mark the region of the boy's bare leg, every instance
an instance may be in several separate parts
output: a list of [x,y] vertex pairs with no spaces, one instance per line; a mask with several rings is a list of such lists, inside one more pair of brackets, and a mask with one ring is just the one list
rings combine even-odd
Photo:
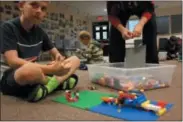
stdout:
[[[40,84],[45,85],[48,91],[48,93],[50,93],[54,90],[65,80],[72,74],[74,73],[77,68],[78,68],[80,64],[80,60],[76,57],[74,56],[67,59],[71,64],[71,66],[70,70],[67,71],[69,72],[65,72],[65,76],[63,73],[62,76],[57,76],[53,77],[48,83],[48,79],[47,76],[44,75],[41,69],[37,67],[33,64],[26,64],[21,67],[15,71],[15,79],[18,84],[23,86],[25,85]],[[37,99],[38,99],[42,96],[43,92],[43,89],[37,89],[36,98]],[[74,80],[73,83],[74,85]],[[72,81],[71,84],[72,86]]]
[[47,84],[46,76],[45,76],[40,68],[35,65],[31,63],[27,63],[29,64],[26,64],[16,70],[14,75],[16,83],[17,83],[22,86],[26,85],[39,84]]
[[[22,85],[35,84],[43,84],[43,85],[47,84],[47,78],[43,73],[41,69],[35,65],[31,63],[30,64],[26,64],[21,67],[15,71],[15,76],[14,76],[16,81],[18,84],[24,86]],[[59,76],[55,76],[56,78],[59,82],[59,84],[63,82],[65,80],[72,74],[74,73],[77,68],[78,68],[80,64],[80,60],[76,57],[74,56],[67,59],[71,64],[71,66],[70,70],[66,71],[62,71],[64,72]]]

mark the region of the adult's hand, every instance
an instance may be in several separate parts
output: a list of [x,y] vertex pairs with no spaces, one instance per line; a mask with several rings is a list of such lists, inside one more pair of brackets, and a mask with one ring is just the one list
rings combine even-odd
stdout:
[[140,37],[142,33],[143,27],[144,27],[143,24],[139,23],[135,26],[135,27],[133,31],[133,37]]
[[124,28],[121,32],[122,36],[125,40],[133,38],[133,33],[131,32],[126,28]]

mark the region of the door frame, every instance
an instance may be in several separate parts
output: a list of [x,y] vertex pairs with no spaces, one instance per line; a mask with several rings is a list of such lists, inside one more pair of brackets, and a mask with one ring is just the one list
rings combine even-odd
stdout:
[[[109,39],[109,22],[107,21],[104,21],[100,22],[94,22],[92,23],[92,27],[93,37],[95,40],[100,42],[101,41],[105,41]],[[103,37],[102,34],[103,30],[102,32],[102,27],[103,25],[107,25],[107,31],[106,29],[107,33],[107,39],[102,39],[104,38],[97,40],[96,38],[96,34],[94,33],[99,32],[100,32],[100,38]],[[95,27],[97,26],[100,26],[100,30],[99,31],[95,31]]]

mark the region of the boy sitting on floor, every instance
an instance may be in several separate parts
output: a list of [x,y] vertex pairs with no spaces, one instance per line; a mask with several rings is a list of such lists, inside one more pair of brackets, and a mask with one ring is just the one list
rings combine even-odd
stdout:
[[[22,1],[18,3],[21,13],[20,17],[15,18],[11,20],[4,22],[1,26],[1,40],[3,45],[2,48],[2,52],[7,62],[10,67],[7,71],[5,71],[0,82],[0,86],[2,94],[20,97],[27,100],[31,102],[35,102],[40,100],[44,98],[49,94],[56,90],[61,89],[59,90],[73,89],[76,85],[78,80],[77,76],[73,74],[80,64],[80,60],[75,56],[65,59],[52,44],[45,32],[38,26],[46,15],[49,2],[47,1]],[[41,50],[48,51],[55,57],[55,61],[48,65],[42,65],[35,62]],[[49,78],[48,74],[53,76]]]
[[91,39],[91,36],[89,32],[85,31],[81,31],[79,34],[79,39],[84,46],[86,46],[86,49],[77,49],[76,53],[77,52],[76,56],[77,55],[79,56],[77,57],[82,57],[86,59],[88,60],[84,63],[89,64],[100,63],[104,62],[103,57],[103,51],[101,46],[100,43],[97,42]]

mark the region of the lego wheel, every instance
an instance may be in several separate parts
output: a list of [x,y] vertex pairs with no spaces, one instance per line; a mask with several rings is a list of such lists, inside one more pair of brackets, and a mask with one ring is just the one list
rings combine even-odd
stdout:
[[120,104],[124,104],[125,100],[125,98],[123,98],[119,100],[120,102]]

